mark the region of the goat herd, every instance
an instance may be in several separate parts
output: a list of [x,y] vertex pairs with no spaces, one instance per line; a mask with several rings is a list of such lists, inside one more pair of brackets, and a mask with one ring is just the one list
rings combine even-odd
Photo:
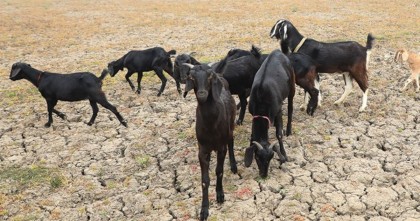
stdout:
[[[162,81],[158,94],[159,97],[164,90],[167,80],[164,75],[163,70],[175,79],[178,92],[181,94],[180,84],[185,84],[184,98],[190,90],[194,91],[198,103],[196,111],[196,136],[198,141],[202,183],[202,200],[200,220],[207,220],[209,204],[208,196],[210,155],[213,150],[217,152],[216,181],[216,197],[218,203],[224,203],[224,193],[222,184],[224,159],[228,150],[231,170],[235,174],[237,169],[233,148],[234,144],[233,133],[237,107],[231,94],[238,94],[240,102],[240,112],[236,124],[242,124],[249,95],[249,111],[253,117],[250,144],[245,153],[245,166],[249,167],[255,157],[260,176],[266,177],[271,160],[276,152],[281,163],[285,163],[288,159],[282,142],[283,136],[282,107],[283,101],[288,98],[288,120],[285,135],[290,135],[292,131],[293,100],[295,93],[295,83],[305,90],[305,103],[300,107],[312,116],[321,102],[318,73],[329,73],[342,72],[345,80],[345,92],[334,104],[342,103],[352,90],[352,81],[355,80],[363,92],[362,104],[359,111],[364,111],[367,105],[368,86],[368,62],[374,39],[370,33],[367,37],[367,42],[365,47],[354,41],[331,43],[325,43],[303,37],[289,20],[280,20],[275,23],[270,32],[270,37],[280,40],[281,51],[277,49],[269,54],[261,54],[260,50],[254,46],[250,50],[232,49],[220,62],[203,64],[198,61],[190,54],[182,54],[177,56],[173,65],[171,59],[176,53],[175,49],[167,52],[163,48],[157,47],[139,51],[131,51],[116,61],[110,62],[99,78],[88,72],[83,72],[68,74],[61,74],[39,71],[27,64],[19,62],[12,65],[10,80],[26,79],[36,86],[48,103],[48,121],[45,126],[52,126],[52,112],[64,119],[66,115],[54,108],[58,101],[78,101],[88,99],[93,110],[93,114],[87,125],[93,125],[98,112],[98,103],[113,112],[121,123],[127,127],[127,123],[114,106],[108,102],[101,88],[102,82],[108,72],[112,77],[125,67],[128,71],[125,77],[131,88],[140,94],[143,72],[154,71]],[[404,89],[412,80],[416,80],[418,92],[419,87],[420,57],[402,50],[397,52],[395,60],[408,60],[413,75],[405,83]],[[274,125],[278,142],[270,144],[268,137],[268,128]],[[137,91],[129,77],[138,72]]]

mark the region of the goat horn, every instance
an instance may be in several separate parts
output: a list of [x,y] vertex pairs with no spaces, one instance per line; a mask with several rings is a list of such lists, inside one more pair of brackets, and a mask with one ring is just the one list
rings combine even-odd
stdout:
[[190,68],[193,68],[195,66],[193,65],[188,63],[184,63],[181,65],[184,65]]
[[258,149],[259,150],[263,150],[263,149],[262,145],[255,141],[251,142],[256,145]]
[[192,52],[191,53],[190,51],[189,56],[192,56],[198,53],[194,51]]

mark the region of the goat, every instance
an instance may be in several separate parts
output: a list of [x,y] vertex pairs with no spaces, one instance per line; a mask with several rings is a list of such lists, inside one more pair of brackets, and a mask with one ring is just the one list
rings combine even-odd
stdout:
[[420,89],[419,81],[420,69],[420,55],[410,52],[404,49],[399,49],[396,53],[394,60],[396,62],[400,62],[407,61],[409,66],[411,70],[411,75],[406,81],[403,88],[400,90],[405,90],[409,83],[411,83],[414,79],[416,82],[417,87],[416,91],[417,93]]
[[256,73],[267,56],[267,54],[261,54],[260,49],[253,45],[250,51],[239,49],[231,49],[228,53],[218,64],[212,67],[216,73],[220,73],[226,79],[229,84],[229,89],[231,93],[238,95],[240,102],[240,112],[236,124],[241,125],[243,121],[246,109],[247,103],[247,98],[253,82]]
[[[313,115],[318,105],[319,100],[318,96],[320,92],[317,88],[316,82],[319,82],[319,76],[316,70],[317,66],[316,62],[309,56],[301,53],[289,53],[288,57],[293,67],[295,75],[296,84],[303,88],[305,92],[304,102],[305,103],[301,105],[300,109],[305,110],[306,108],[307,114],[314,116]],[[310,95],[310,99],[308,101],[308,94]],[[304,106],[307,105],[307,107]]]
[[[167,80],[163,73],[163,71],[167,72],[170,76],[174,77],[173,72],[173,66],[170,56],[176,54],[176,51],[174,50],[167,52],[161,47],[156,47],[143,50],[134,50],[130,51],[118,60],[110,62],[108,65],[108,69],[112,78],[121,70],[125,67],[128,71],[125,77],[133,91],[135,90],[135,87],[129,78],[135,73],[137,72],[138,76],[137,80],[138,86],[136,93],[141,94],[141,81],[143,76],[143,72],[152,71],[152,70],[157,74],[160,79],[162,83],[157,96],[160,96],[163,92],[165,88]],[[181,94],[181,90],[179,82],[175,79],[178,92]]]
[[48,110],[48,121],[45,125],[45,127],[50,127],[53,122],[52,113],[57,114],[60,118],[64,119],[66,118],[65,114],[55,109],[54,108],[58,101],[71,101],[69,102],[84,100],[88,99],[93,110],[93,114],[90,120],[87,124],[91,126],[94,122],[98,112],[97,102],[115,114],[121,124],[127,127],[127,123],[113,105],[108,102],[104,93],[101,88],[103,80],[108,73],[108,71],[104,69],[99,78],[89,72],[82,72],[67,74],[62,74],[40,71],[32,67],[26,63],[18,62],[14,64],[13,63],[10,75],[10,79],[13,81],[25,79],[32,83],[36,87],[37,87],[41,94],[46,99]]
[[[363,92],[362,105],[359,109],[360,112],[364,111],[367,106],[368,84],[368,76],[367,71],[372,47],[375,38],[369,33],[367,39],[366,47],[364,47],[358,43],[353,41],[330,43],[319,42],[313,39],[304,38],[293,25],[289,20],[279,20],[272,28],[270,32],[270,37],[279,39],[282,51],[286,53],[289,49],[295,52],[300,52],[311,56],[319,65],[316,72],[323,73],[347,72],[343,74],[345,82],[345,90],[342,96],[334,103],[337,105],[343,102],[352,90],[352,82],[354,78]],[[318,56],[314,57],[315,50],[318,50]]]
[[[248,167],[251,165],[254,154],[259,170],[260,177],[267,177],[269,164],[274,155],[273,150],[278,154],[281,163],[285,163],[288,159],[283,144],[283,134],[282,105],[283,101],[288,97],[288,119],[286,133],[287,137],[292,131],[293,100],[295,92],[295,77],[292,65],[286,55],[281,52],[280,50],[276,49],[267,57],[256,74],[252,85],[249,104],[249,112],[253,115],[251,141],[250,147],[247,148],[245,154],[245,166]],[[275,143],[270,145],[268,139],[268,131],[272,121],[276,129],[276,135],[279,146]]]
[[218,203],[224,203],[224,195],[222,183],[223,175],[223,167],[228,145],[231,172],[237,173],[237,168],[233,150],[234,141],[233,137],[234,121],[236,113],[235,102],[228,89],[228,85],[226,81],[212,70],[208,65],[198,65],[194,66],[190,64],[186,64],[190,69],[186,82],[185,91],[187,92],[193,89],[198,103],[196,111],[196,133],[199,149],[198,155],[201,169],[202,189],[202,202],[200,216],[200,220],[205,220],[208,216],[209,203],[208,194],[208,190],[210,182],[209,173],[209,167],[211,152],[216,150],[217,154],[217,159],[216,174],[217,178],[216,185],[216,197]]

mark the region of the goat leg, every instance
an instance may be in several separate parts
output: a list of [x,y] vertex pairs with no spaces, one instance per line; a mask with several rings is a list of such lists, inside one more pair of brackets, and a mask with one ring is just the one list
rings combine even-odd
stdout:
[[50,99],[46,99],[47,103],[48,115],[48,121],[44,126],[48,128],[49,127],[50,127],[53,122],[52,114],[54,109],[54,107],[57,103],[57,100]]
[[246,109],[247,103],[246,95],[245,92],[244,92],[239,95],[240,103],[240,111],[239,116],[236,122],[237,125],[242,125],[242,124],[244,117]]
[[91,126],[94,122],[96,118],[98,111],[99,110],[97,104],[94,100],[89,100],[90,102],[90,104],[92,108],[93,112],[92,116],[90,120],[87,124],[87,125]]
[[98,103],[105,108],[111,111],[117,118],[123,126],[127,127],[127,122],[121,115],[117,110],[117,108],[111,104],[106,100],[105,96],[100,99],[97,100]]
[[208,152],[203,149],[206,149],[199,144],[199,159],[201,170],[202,190],[202,202],[200,214],[200,220],[206,220],[209,214],[209,210],[208,212],[209,207],[208,190],[210,182],[209,174],[210,152]]
[[159,69],[155,70],[156,73],[160,79],[162,83],[161,82],[161,87],[157,95],[157,96],[161,96],[161,95],[163,92],[165,88],[167,80],[163,73],[161,69]]
[[232,173],[236,174],[237,172],[237,164],[234,154],[234,138],[232,137],[229,142],[228,145],[229,158],[231,170]]
[[223,170],[225,157],[227,152],[227,148],[226,145],[222,148],[221,152],[219,148],[219,152],[218,150],[217,155],[216,176],[216,198],[218,203],[223,203],[224,201],[223,181]]
[[288,160],[283,144],[283,133],[282,129],[283,127],[282,116],[281,111],[275,118],[276,137],[277,137],[279,145],[279,147],[276,147],[276,151],[279,157],[279,160],[281,164],[287,162]]
[[319,99],[318,101],[318,96],[319,92],[316,88],[313,89],[309,91],[311,99],[310,97],[310,99],[307,108],[307,114],[313,116],[314,113],[318,105]]
[[[133,91],[135,91],[135,87],[129,78],[134,74],[134,72],[129,70],[125,76],[126,79],[130,86]],[[140,77],[140,72],[139,75]]]
[[61,112],[56,110],[56,109],[51,110],[54,112],[52,113],[54,113],[62,119],[65,120],[66,119],[66,115],[65,114]]

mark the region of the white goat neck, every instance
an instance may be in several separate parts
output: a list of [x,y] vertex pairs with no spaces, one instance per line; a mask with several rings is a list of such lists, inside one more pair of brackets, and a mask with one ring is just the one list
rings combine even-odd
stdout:
[[295,53],[298,52],[298,51],[302,45],[303,45],[307,38],[305,36],[296,47],[293,52]]

